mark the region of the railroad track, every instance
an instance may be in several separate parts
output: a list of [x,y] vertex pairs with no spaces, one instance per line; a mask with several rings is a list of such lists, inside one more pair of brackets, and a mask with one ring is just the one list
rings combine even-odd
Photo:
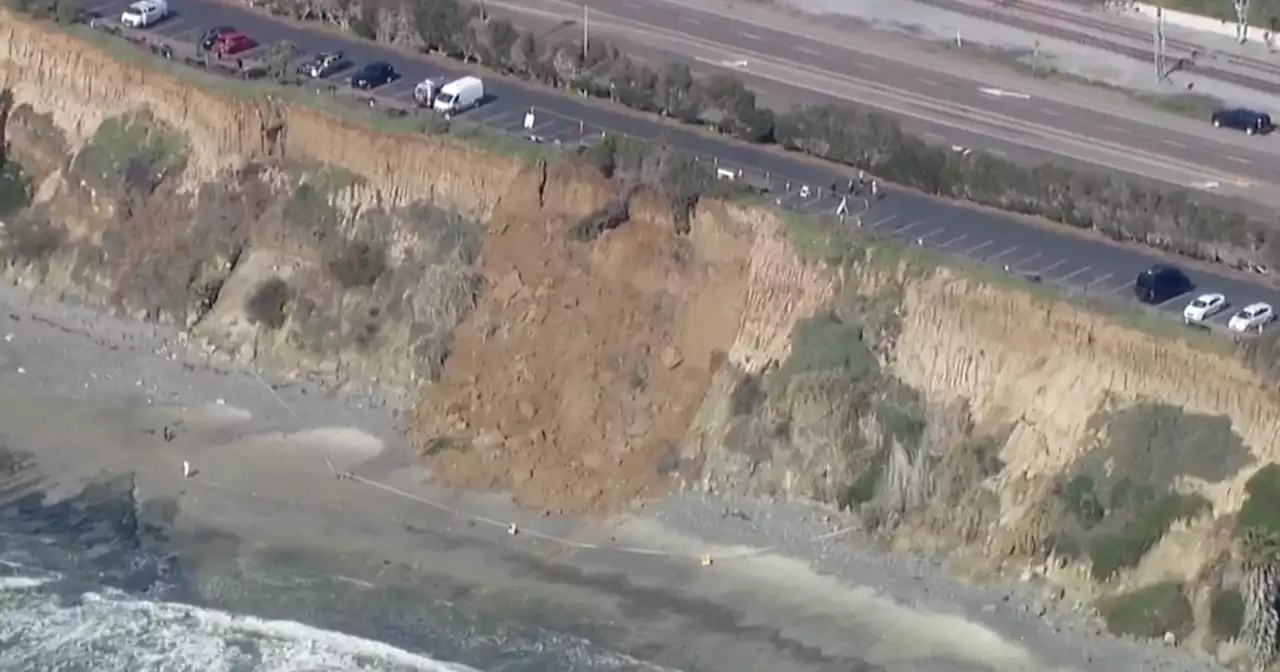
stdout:
[[[965,15],[983,19],[1035,33],[1127,56],[1142,61],[1152,61],[1155,55],[1152,49],[1108,41],[1086,32],[1056,25],[1049,25],[1031,18],[1015,15],[1008,12],[976,6],[954,0],[917,0],[924,4]],[[1197,62],[1191,67],[1191,71],[1262,92],[1280,94],[1280,82],[1269,81]],[[1060,16],[1057,10],[1040,7],[1044,11],[1039,14],[1056,20],[1081,25],[1080,17],[1074,15]],[[1182,41],[1177,41],[1187,47],[1181,49],[1189,56],[1194,46]],[[1018,4],[1018,9],[1026,10],[1030,5]],[[1127,30],[1121,27],[1109,26],[1113,29]],[[1114,30],[1108,30],[1111,34],[1121,35]],[[1258,67],[1250,62],[1247,67]]]

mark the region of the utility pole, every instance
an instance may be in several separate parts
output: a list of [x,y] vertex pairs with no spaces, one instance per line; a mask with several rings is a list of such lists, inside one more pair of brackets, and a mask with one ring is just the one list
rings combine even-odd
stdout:
[[586,61],[588,57],[589,35],[589,26],[588,7],[585,3],[583,6],[583,60]]
[[1249,12],[1249,0],[1233,0],[1233,4],[1236,16],[1236,35],[1238,42],[1242,44],[1247,41],[1247,36]]
[[1165,54],[1165,35],[1164,31],[1165,17],[1162,8],[1156,6],[1156,20],[1154,30],[1153,58],[1157,82],[1163,81],[1166,77]]
[[483,23],[488,23],[488,18],[485,0],[479,0],[480,17]]

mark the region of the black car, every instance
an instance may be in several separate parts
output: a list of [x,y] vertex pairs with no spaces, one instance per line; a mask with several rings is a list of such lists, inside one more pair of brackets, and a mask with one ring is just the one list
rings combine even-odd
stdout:
[[1273,129],[1272,120],[1268,114],[1242,108],[1216,110],[1212,116],[1212,122],[1215,127],[1226,128],[1243,131],[1250,135],[1269,133]]
[[212,50],[214,46],[222,35],[235,32],[234,28],[227,26],[218,26],[206,30],[201,36],[198,44],[201,51],[208,51]]
[[384,61],[378,61],[364,66],[351,77],[351,86],[356,89],[367,90],[382,86],[400,77],[392,65]]
[[1177,267],[1166,265],[1156,265],[1140,274],[1135,281],[1134,290],[1135,295],[1139,301],[1149,304],[1159,304],[1181,295],[1185,294],[1193,289],[1194,285],[1185,273]]

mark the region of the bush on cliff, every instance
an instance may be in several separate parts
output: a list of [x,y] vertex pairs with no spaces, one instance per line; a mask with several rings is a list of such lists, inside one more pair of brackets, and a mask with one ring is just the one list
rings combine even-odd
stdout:
[[37,18],[54,21],[63,25],[74,23],[79,17],[83,8],[82,0],[7,0],[9,8],[15,11],[29,14]]
[[1242,214],[1191,202],[1186,192],[1171,188],[1155,190],[1112,175],[1082,172],[1048,164],[1029,168],[980,152],[963,155],[923,143],[886,116],[842,106],[809,106],[778,112],[764,108],[742,82],[725,74],[698,80],[686,66],[675,64],[653,67],[635,62],[605,40],[592,41],[585,56],[581,46],[556,31],[534,35],[499,19],[481,20],[479,6],[457,0],[364,0],[323,6],[311,0],[264,0],[265,7],[278,14],[322,19],[367,37],[402,46],[423,49],[482,64],[498,71],[561,88],[572,88],[590,95],[714,130],[753,143],[777,143],[789,149],[869,171],[884,178],[931,193],[1049,219],[1077,228],[1096,230],[1119,240],[1134,241],[1196,258],[1215,260],[1234,255],[1266,264],[1280,263],[1280,241],[1271,242],[1273,221],[1255,221]]
[[272,277],[259,284],[246,302],[245,311],[248,318],[252,323],[261,325],[271,330],[277,330],[285,324],[287,318],[286,309],[291,296],[290,288],[284,280],[278,277]]

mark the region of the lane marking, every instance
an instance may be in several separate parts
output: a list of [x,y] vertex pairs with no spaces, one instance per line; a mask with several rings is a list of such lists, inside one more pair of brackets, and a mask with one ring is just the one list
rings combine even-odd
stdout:
[[1252,161],[1238,157],[1232,156],[1224,156],[1225,159],[1242,164],[1247,165],[1252,165]]
[[967,238],[967,235],[960,235],[941,244],[940,247],[945,249],[946,248],[950,248],[950,246]]
[[679,19],[681,22],[689,24],[698,26],[702,25],[702,21],[692,17],[684,16],[680,16]]
[[[1060,277],[1055,280],[1061,283],[1067,283],[1067,280],[1071,278],[1086,272],[1090,270],[1092,266],[1085,266],[1065,276]],[[1089,283],[1086,283],[1086,288]]]
[[890,215],[890,216],[872,223],[870,225],[871,227],[876,228],[883,224],[890,222],[896,219],[898,215]]
[[1103,128],[1109,130],[1120,133],[1127,133],[1126,129],[1112,125],[1104,125]]
[[989,154],[997,156],[1003,158],[1008,158],[1008,154],[1002,150],[998,149],[986,149],[985,152]]
[[1123,292],[1132,292],[1133,283],[1127,282],[1116,287],[1107,289],[1105,293],[1119,295]]
[[1063,115],[1057,111],[1050,109],[1046,108],[1038,110],[1041,114],[1052,117],[1062,117]]
[[1168,145],[1184,149],[1188,146],[1180,142],[1175,141],[1166,139],[1162,139],[1162,142]]
[[917,77],[916,81],[929,86],[939,86],[938,82],[932,80],[924,77]]
[[1028,94],[989,87],[979,88],[980,92],[993,97],[1006,97],[1024,100],[1030,100],[1032,97]]
[[1191,295],[1191,292],[1185,292],[1169,298],[1165,301],[1158,304],[1154,304],[1154,307],[1161,310],[1174,303],[1179,301],[1179,300]]
[[1018,246],[1013,246],[997,254],[992,257],[988,258],[988,261],[993,261],[1008,254],[1018,250]]
[[818,51],[806,46],[798,46],[794,48],[799,52],[811,55],[816,56],[820,55]]
[[925,137],[939,141],[945,142],[946,140],[943,136],[935,132],[929,131],[924,131],[921,135]]
[[853,61],[852,64],[856,67],[873,72],[878,72],[880,69],[876,66],[868,63]]
[[990,245],[994,241],[989,240],[966,250],[960,253],[967,257],[973,256],[975,252],[984,248]]
[[760,35],[747,31],[739,31],[739,35],[743,37],[751,40],[755,40],[759,41],[763,39]]

